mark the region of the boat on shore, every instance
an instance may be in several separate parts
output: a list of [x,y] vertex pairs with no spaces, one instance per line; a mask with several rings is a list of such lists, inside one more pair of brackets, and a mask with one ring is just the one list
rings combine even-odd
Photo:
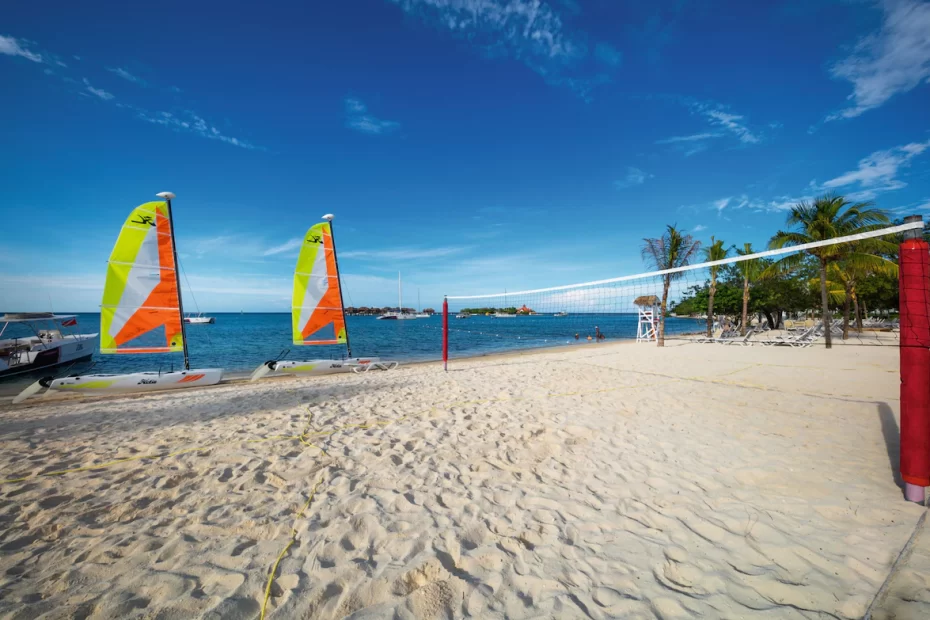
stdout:
[[292,341],[295,346],[307,346],[346,345],[346,357],[341,359],[320,359],[297,361],[280,359],[270,360],[253,370],[250,380],[254,381],[272,373],[279,374],[298,373],[312,375],[318,375],[352,371],[364,372],[374,368],[386,370],[396,368],[399,362],[382,362],[379,357],[352,357],[332,226],[333,214],[323,215],[325,221],[312,226],[305,235],[294,271],[294,283],[292,299]]
[[77,326],[77,315],[58,315],[51,313],[9,313],[0,317],[0,338],[4,335],[10,325],[22,325],[30,331],[29,335],[0,339],[0,379],[87,360],[91,358],[98,345],[99,334],[67,333],[67,328]]
[[184,352],[184,370],[165,372],[158,371],[117,374],[92,374],[61,377],[47,376],[24,389],[12,402],[17,404],[44,389],[82,392],[92,394],[162,390],[219,384],[223,374],[222,368],[191,369],[189,359],[174,232],[171,200],[176,196],[168,191],[157,194],[162,200],[145,203],[132,210],[122,227],[109,259],[101,307],[100,354],[147,354]]

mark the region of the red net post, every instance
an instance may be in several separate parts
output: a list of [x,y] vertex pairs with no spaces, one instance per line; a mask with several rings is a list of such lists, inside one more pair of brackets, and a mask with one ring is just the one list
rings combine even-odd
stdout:
[[[909,501],[924,502],[925,487],[930,486],[930,289],[930,253],[919,229],[905,232],[905,240],[900,244],[899,269],[900,350],[901,404],[900,470],[905,484],[905,496]],[[904,222],[921,221],[921,216],[910,216]]]
[[444,366],[444,370],[447,370],[448,354],[448,301],[444,297],[443,306],[442,340],[442,354]]

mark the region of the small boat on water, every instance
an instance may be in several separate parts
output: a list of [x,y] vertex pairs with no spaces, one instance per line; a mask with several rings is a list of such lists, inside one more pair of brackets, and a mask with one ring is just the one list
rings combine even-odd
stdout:
[[515,314],[500,312],[496,312],[492,315],[494,319],[495,318],[516,318],[518,314],[514,313]]
[[162,200],[145,203],[133,209],[125,221],[109,258],[101,307],[100,354],[148,354],[184,352],[184,370],[165,372],[158,371],[121,374],[92,374],[61,377],[48,376],[27,387],[13,400],[14,404],[21,402],[44,388],[93,394],[174,389],[218,384],[222,379],[223,369],[190,369],[180,285],[171,202],[175,195],[168,191],[157,194]]
[[205,317],[201,312],[196,315],[190,314],[184,317],[184,323],[189,324],[215,324],[215,317]]
[[567,317],[568,315],[568,313],[563,311],[561,312],[559,312],[554,315],[556,317]]
[[466,319],[470,317],[471,315],[467,313],[459,313],[454,317],[457,319]]
[[425,316],[423,317],[410,313],[403,312],[401,275],[399,271],[398,276],[398,286],[399,306],[398,304],[399,311],[386,313],[378,317],[378,320],[411,320],[419,318],[429,318]]
[[58,315],[51,313],[10,313],[0,317],[0,338],[5,334],[10,325],[24,326],[31,334],[0,339],[0,379],[20,374],[54,367],[90,359],[98,346],[99,334],[68,333],[68,328],[77,326],[77,315]]
[[377,357],[352,357],[340,282],[336,252],[332,229],[333,214],[325,214],[322,222],[314,225],[305,234],[295,269],[292,302],[292,341],[294,345],[305,346],[346,345],[346,357],[342,359],[319,359],[302,361],[280,360],[269,360],[254,370],[250,380],[254,381],[271,373],[280,374],[298,373],[316,375],[344,372],[366,372],[374,368],[388,370],[398,367],[398,362],[383,362]]

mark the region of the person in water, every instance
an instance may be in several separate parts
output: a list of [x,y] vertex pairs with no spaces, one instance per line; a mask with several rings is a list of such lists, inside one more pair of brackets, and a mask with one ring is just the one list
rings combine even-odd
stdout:
[[579,334],[577,333],[576,332],[574,336],[575,340],[579,340]]
[[595,340],[599,341],[601,340],[601,336],[600,331],[598,326],[595,326]]
[[588,341],[593,341],[592,336],[588,335],[587,338]]

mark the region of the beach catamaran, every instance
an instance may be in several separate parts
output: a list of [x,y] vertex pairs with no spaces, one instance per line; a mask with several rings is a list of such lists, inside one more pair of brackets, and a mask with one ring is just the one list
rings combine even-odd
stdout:
[[124,223],[109,259],[101,309],[100,350],[101,354],[143,354],[184,352],[184,370],[165,372],[140,372],[124,374],[94,374],[43,378],[22,391],[12,402],[19,403],[44,388],[97,394],[101,393],[164,390],[218,384],[222,378],[222,369],[190,369],[188,349],[178,275],[178,265],[171,206],[172,192],[157,193],[163,200],[142,204],[134,209]]
[[382,362],[378,357],[352,358],[347,328],[332,227],[333,214],[323,215],[324,221],[313,226],[306,232],[295,269],[292,302],[292,322],[293,344],[300,346],[346,345],[346,359],[321,359],[305,361],[271,360],[256,368],[251,377],[253,381],[272,373],[279,374],[298,373],[316,375],[353,371],[366,371],[372,368],[385,369],[397,368],[398,362]]

